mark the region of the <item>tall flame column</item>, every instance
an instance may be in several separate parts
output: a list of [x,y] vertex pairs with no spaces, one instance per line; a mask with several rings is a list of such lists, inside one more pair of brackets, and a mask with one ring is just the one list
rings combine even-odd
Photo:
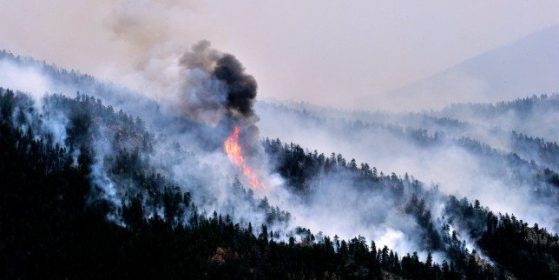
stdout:
[[224,144],[224,148],[227,155],[229,159],[233,164],[241,169],[243,174],[247,179],[250,185],[253,189],[257,189],[260,185],[259,180],[257,175],[248,165],[243,157],[242,148],[239,143],[239,135],[240,129],[237,127],[235,127],[232,134],[228,136]]

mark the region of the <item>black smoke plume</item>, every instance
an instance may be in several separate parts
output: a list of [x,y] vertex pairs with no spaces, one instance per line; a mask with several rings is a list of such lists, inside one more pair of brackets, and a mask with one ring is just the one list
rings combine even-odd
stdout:
[[181,89],[180,107],[182,111],[192,119],[212,127],[208,133],[204,133],[205,142],[211,147],[216,148],[221,147],[225,138],[233,131],[233,127],[240,127],[240,140],[246,153],[254,155],[257,151],[258,130],[255,124],[258,119],[253,108],[257,92],[257,83],[254,77],[246,73],[242,63],[234,56],[211,48],[209,41],[201,41],[193,46],[190,51],[186,52],[180,60],[180,65],[186,69],[186,83]]
[[244,116],[254,116],[253,104],[257,91],[257,84],[255,79],[251,76],[244,73],[244,69],[240,62],[233,56],[229,54],[226,54],[218,60],[215,68],[213,74],[217,79],[224,82],[227,86],[227,106],[229,109],[239,113]]
[[189,114],[194,114],[194,118],[216,124],[223,121],[232,122],[236,125],[251,126],[257,119],[253,109],[253,105],[257,94],[257,84],[255,78],[245,73],[245,69],[236,57],[230,54],[223,53],[211,48],[209,41],[201,41],[192,47],[192,50],[184,54],[180,62],[182,66],[188,68],[188,82],[185,90],[187,99],[186,109]]

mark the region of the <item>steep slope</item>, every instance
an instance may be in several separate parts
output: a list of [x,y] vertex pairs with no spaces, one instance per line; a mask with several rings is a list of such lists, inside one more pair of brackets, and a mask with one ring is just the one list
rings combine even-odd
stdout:
[[[103,276],[121,275],[129,271],[131,262],[149,263],[145,256],[157,256],[162,262],[138,271],[139,275],[154,275],[166,268],[170,274],[161,277],[224,278],[313,278],[317,277],[351,279],[378,278],[382,275],[422,279],[490,279],[511,274],[525,279],[534,270],[542,280],[557,277],[557,236],[506,215],[494,214],[481,202],[455,199],[440,192],[439,186],[420,182],[407,174],[408,166],[399,161],[406,155],[420,166],[439,166],[438,172],[429,171],[434,181],[442,177],[458,182],[468,181],[472,195],[490,190],[489,196],[506,204],[523,195],[535,200],[520,201],[525,208],[548,211],[542,198],[556,199],[557,193],[548,175],[557,176],[552,170],[546,173],[537,165],[464,136],[466,130],[478,124],[434,115],[374,115],[379,121],[372,121],[363,113],[357,121],[335,114],[320,115],[320,108],[311,113],[270,107],[262,113],[264,131],[273,128],[296,138],[301,130],[309,134],[301,140],[311,144],[322,141],[318,134],[335,141],[332,149],[307,150],[295,144],[284,145],[278,140],[265,140],[263,146],[276,184],[260,196],[239,181],[240,172],[232,172],[223,152],[220,131],[210,125],[195,122],[186,115],[156,110],[134,110],[151,119],[147,122],[103,104],[100,100],[79,94],[73,99],[58,95],[36,100],[42,107],[34,106],[33,99],[2,89],[1,113],[6,173],[38,177],[22,190],[16,187],[20,177],[15,177],[2,191],[2,198],[12,197],[2,223],[9,225],[9,240],[16,240],[15,245],[2,244],[2,259],[11,260],[12,255],[18,255],[11,276],[17,277],[31,265],[46,270],[41,262],[50,258],[54,248],[65,242],[55,236],[62,231],[69,242],[55,256],[57,275],[61,278],[94,271],[87,261],[111,268]],[[381,161],[400,166],[403,176],[383,174],[367,164]],[[345,149],[365,155],[369,149],[385,156],[358,161],[347,160],[338,152]],[[377,251],[375,243],[368,246],[364,236],[391,245],[403,258],[386,248]],[[24,228],[34,224],[44,231],[46,241],[38,239]],[[81,75],[62,71],[74,88],[79,88]],[[91,78],[85,85],[101,85],[91,89],[110,100],[103,86]],[[80,239],[99,246],[102,252],[96,254],[95,246],[81,248]],[[17,209],[26,209],[22,225],[18,224]],[[506,247],[506,243],[495,243],[497,239],[517,244],[518,250]],[[110,265],[122,259],[130,260],[121,268]],[[126,107],[130,97],[120,96],[121,106]],[[75,213],[56,220],[56,212]],[[503,181],[496,189],[491,176]],[[54,186],[39,187],[42,181],[53,182]],[[78,249],[85,258],[71,258]],[[522,217],[527,209],[513,208]],[[535,217],[536,221],[549,225],[543,217]],[[100,230],[101,237],[86,235]],[[57,264],[70,262],[69,270]],[[46,209],[37,220],[32,215]],[[533,189],[543,195],[532,197]],[[335,152],[328,157],[319,152]],[[349,241],[339,241],[338,233]],[[87,222],[75,221],[88,216]],[[464,167],[470,173],[459,173]],[[56,81],[56,74],[47,77]],[[524,192],[514,192],[520,186]]]
[[[268,230],[267,223],[255,230],[251,224],[233,223],[232,217],[200,212],[191,194],[159,174],[146,162],[151,140],[140,123],[121,112],[116,113],[90,97],[80,96],[75,99],[52,95],[46,102],[44,114],[38,114],[30,98],[0,88],[0,174],[3,181],[0,185],[2,238],[0,242],[1,278],[78,278],[99,279],[114,278],[269,279],[312,278],[323,277],[327,279],[381,279],[385,275],[415,279],[459,279],[464,274],[468,279],[495,278],[493,268],[481,266],[466,252],[457,264],[434,264],[430,256],[422,263],[414,252],[401,258],[386,247],[377,249],[374,242],[368,244],[362,236],[347,240],[312,234],[308,229],[298,228],[287,242],[274,240],[278,234]],[[113,189],[105,188],[107,183],[91,179],[99,176],[97,154],[101,151],[95,141],[102,133],[112,147],[105,157],[102,169],[114,184]],[[49,119],[58,112],[68,116],[69,122],[64,129],[68,136],[64,143],[57,143]],[[412,208],[419,207],[422,218],[429,212],[417,198],[407,211],[416,212]],[[375,177],[382,182],[395,184],[401,180],[394,177]],[[275,152],[292,153],[278,145]],[[261,203],[256,207],[266,211],[268,203]],[[233,191],[245,191],[238,185]],[[272,220],[278,213],[266,215]]]
[[[269,103],[262,103],[257,106],[261,119],[260,128],[265,136],[298,143],[309,150],[341,153],[360,162],[374,163],[379,170],[412,175],[421,181],[436,184],[443,193],[477,199],[494,211],[513,213],[531,223],[537,222],[554,231],[558,229],[556,209],[559,198],[558,177],[551,162],[536,154],[554,152],[546,151],[527,153],[525,149],[530,147],[526,141],[520,143],[513,132],[496,128],[484,119],[485,125],[478,124],[474,117],[484,118],[482,113],[464,115],[457,119],[449,118],[444,114],[373,114],[333,111],[327,108],[311,108]],[[544,112],[543,108],[552,107],[554,103],[542,100],[534,112],[535,117]],[[509,125],[514,128],[523,124],[518,119],[511,117]],[[497,109],[495,114],[505,119],[506,114]],[[491,109],[495,105],[487,104],[480,107]],[[509,107],[517,108],[512,101]]]

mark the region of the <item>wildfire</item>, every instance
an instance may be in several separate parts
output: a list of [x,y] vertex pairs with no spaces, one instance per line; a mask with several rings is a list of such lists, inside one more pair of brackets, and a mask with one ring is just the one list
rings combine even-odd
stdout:
[[243,174],[248,180],[249,183],[252,188],[258,188],[260,184],[257,175],[246,163],[242,153],[242,148],[239,143],[239,128],[235,126],[233,133],[229,135],[224,144],[224,148],[227,155],[229,159],[233,164],[241,169]]

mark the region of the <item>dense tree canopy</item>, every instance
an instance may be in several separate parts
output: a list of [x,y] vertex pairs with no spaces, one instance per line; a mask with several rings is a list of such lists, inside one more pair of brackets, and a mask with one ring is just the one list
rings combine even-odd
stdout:
[[[42,105],[49,109],[39,114],[28,96],[2,89],[0,93],[0,238],[0,277],[7,279],[50,278],[86,279],[127,278],[248,279],[493,279],[512,276],[524,279],[558,279],[559,238],[536,225],[531,227],[513,216],[494,214],[476,202],[445,196],[445,221],[434,221],[429,206],[434,194],[420,182],[407,175],[402,178],[394,174],[386,175],[365,163],[359,164],[338,154],[326,155],[307,151],[295,144],[284,144],[277,140],[264,140],[265,151],[275,160],[275,168],[297,194],[303,196],[312,191],[311,181],[318,176],[335,173],[344,175],[358,188],[387,192],[402,205],[405,213],[412,216],[421,228],[418,234],[428,250],[445,252],[447,261],[435,262],[430,253],[424,261],[414,252],[401,256],[387,247],[377,248],[375,243],[359,236],[349,240],[313,234],[309,229],[298,228],[294,234],[285,240],[269,230],[267,224],[257,225],[234,223],[232,217],[218,213],[207,215],[198,211],[191,195],[149,166],[145,159],[152,149],[152,137],[146,130],[143,122],[87,96],[79,95],[73,99],[57,95],[48,97]],[[99,155],[92,147],[94,138],[101,130],[109,140],[115,152],[104,155],[103,161],[113,181],[124,186],[121,202],[109,201],[102,185],[92,180]],[[57,135],[46,129],[56,112],[62,112],[69,120],[63,132],[66,136],[64,144],[55,142]],[[255,203],[268,214],[267,223],[289,220],[289,214],[263,200]],[[478,252],[466,250],[463,239],[450,226],[466,229],[469,237],[474,239]],[[474,143],[463,142],[472,149],[494,156],[496,152]],[[413,135],[419,139],[431,137],[417,130]]]

